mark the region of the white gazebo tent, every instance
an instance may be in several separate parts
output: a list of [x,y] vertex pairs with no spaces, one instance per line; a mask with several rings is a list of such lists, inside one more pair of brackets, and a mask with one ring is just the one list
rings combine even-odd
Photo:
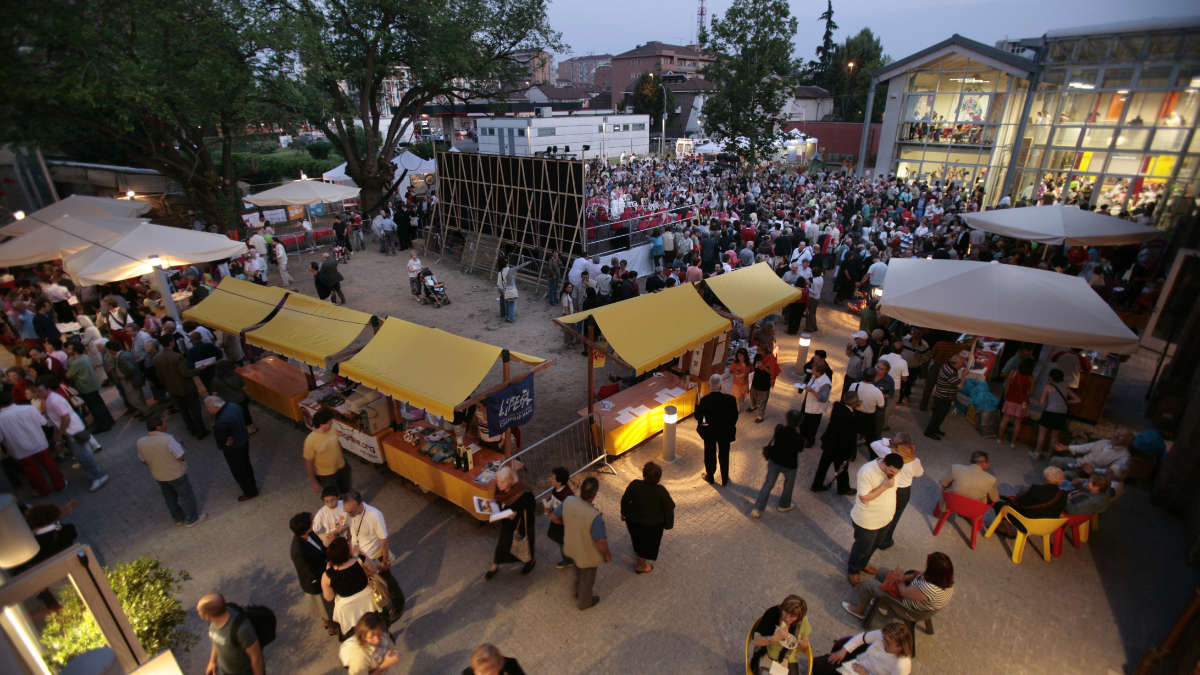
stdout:
[[245,201],[258,206],[305,206],[318,203],[339,202],[357,197],[360,191],[359,187],[343,185],[303,178],[245,197]]
[[63,258],[97,243],[103,244],[132,230],[147,221],[138,218],[100,217],[63,215],[58,218],[41,222],[30,222],[37,216],[29,216],[19,223],[33,225],[25,233],[0,244],[0,266],[26,265]]
[[[395,167],[392,182],[401,181],[396,190],[396,194],[402,194],[408,189],[411,174],[427,174],[436,173],[436,161],[432,159],[428,160],[424,159],[410,151],[406,151],[392,158],[392,163]],[[346,172],[347,163],[343,163],[322,175],[323,180],[332,182],[347,186],[356,186],[355,182]]]
[[79,195],[71,195],[63,199],[28,215],[24,220],[20,220],[0,228],[0,234],[8,236],[17,236],[25,234],[40,226],[44,222],[54,221],[65,215],[93,218],[135,218],[148,212],[152,208],[150,203],[129,199],[116,199]]
[[1039,269],[987,262],[909,258],[890,260],[879,305],[882,313],[912,325],[998,338],[1108,352],[1129,353],[1137,348],[1138,338],[1082,278]]
[[970,227],[1013,238],[1028,240],[1050,245],[1119,245],[1139,243],[1163,234],[1154,228],[1104,214],[1059,204],[995,210],[962,214]]
[[64,259],[64,269],[81,285],[109,283],[153,273],[155,266],[162,268],[220,260],[244,254],[247,250],[246,243],[230,239],[223,235],[146,223],[100,245],[93,245]]

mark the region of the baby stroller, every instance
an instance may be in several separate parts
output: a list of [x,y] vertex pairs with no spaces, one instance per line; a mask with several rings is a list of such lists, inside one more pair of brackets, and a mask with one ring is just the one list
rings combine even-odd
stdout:
[[447,295],[444,283],[437,280],[432,271],[427,267],[422,269],[418,274],[418,282],[422,290],[422,295],[417,298],[423,304],[433,304],[437,307],[450,304],[450,301]]
[[344,264],[349,263],[352,253],[348,248],[340,245],[335,245],[332,250],[332,252],[336,262],[340,264]]

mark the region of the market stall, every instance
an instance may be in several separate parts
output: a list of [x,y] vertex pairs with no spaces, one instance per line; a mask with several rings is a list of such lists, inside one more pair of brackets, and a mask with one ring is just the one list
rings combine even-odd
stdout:
[[[889,262],[880,305],[880,313],[912,325],[959,332],[980,337],[973,352],[978,353],[980,345],[1006,340],[1077,348],[1097,352],[1095,362],[1104,362],[1106,375],[1092,373],[1098,377],[1115,378],[1119,354],[1129,354],[1137,348],[1138,338],[1083,279],[1050,271],[997,263],[946,260],[894,259]],[[1088,386],[1088,398],[1077,408],[1088,413],[1087,419],[1094,422],[1093,412],[1103,410],[1110,387]],[[998,352],[999,347],[993,345],[983,351]]]
[[319,385],[311,367],[325,368],[348,350],[370,324],[373,317],[367,313],[332,304],[303,294],[291,293],[270,321],[245,332],[247,343],[309,365],[307,372],[281,358],[268,357],[242,367],[238,371],[247,381],[246,393],[260,403],[296,421],[304,419],[300,404]]
[[747,325],[752,324],[777,311],[784,306],[799,299],[803,294],[802,290],[784,282],[771,268],[767,263],[763,262],[706,279],[704,283],[735,318]]
[[151,203],[130,199],[116,199],[72,194],[1,228],[0,235],[13,237],[29,233],[47,222],[53,222],[64,216],[72,216],[76,218],[92,220],[99,218],[125,218],[134,219],[147,213],[151,208]]
[[[642,295],[619,302],[555,319],[555,323],[579,337],[594,353],[587,366],[588,406],[579,415],[591,418],[598,427],[605,453],[619,456],[663,430],[662,412],[667,405],[676,405],[680,419],[691,414],[698,399],[698,383],[704,381],[710,373],[723,371],[728,343],[729,321],[710,308],[693,286],[686,284],[655,293]],[[599,357],[611,358],[632,370],[638,377],[680,357],[677,367],[645,379],[600,402],[598,415],[594,398],[594,371]],[[603,343],[597,339],[597,328],[603,337]]]
[[239,335],[244,331],[260,324],[277,309],[288,293],[284,288],[265,286],[226,276],[209,294],[205,299],[183,312],[183,317],[222,332]]
[[96,243],[103,244],[147,221],[135,218],[122,218],[109,216],[79,217],[64,214],[56,218],[42,221],[36,216],[28,216],[20,222],[26,231],[0,245],[0,266],[10,266],[25,265],[60,259],[87,248]]
[[970,227],[1009,237],[1053,245],[1083,246],[1136,244],[1162,235],[1162,232],[1152,227],[1108,215],[1061,204],[964,213],[963,217]]
[[[489,516],[476,511],[475,500],[493,498],[493,477],[505,455],[472,432],[473,406],[484,406],[489,432],[494,437],[504,429],[526,423],[533,412],[532,375],[553,363],[395,318],[386,318],[375,337],[363,349],[339,366],[339,375],[405,405],[403,411],[394,406],[397,431],[386,430],[375,438],[374,449],[394,472],[435,493],[484,521]],[[499,358],[503,363],[503,383],[498,389],[472,396]],[[510,359],[535,367],[517,378],[511,377]],[[414,412],[409,405],[422,409]]]

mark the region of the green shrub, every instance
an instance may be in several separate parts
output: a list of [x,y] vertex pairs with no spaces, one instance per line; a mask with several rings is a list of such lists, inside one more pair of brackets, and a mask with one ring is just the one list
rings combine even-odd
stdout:
[[259,155],[247,153],[233,153],[233,158],[235,173],[248,183],[257,185],[299,179],[301,172],[310,177],[319,179],[323,173],[341,164],[343,160],[336,155],[326,159],[316,159],[303,150],[285,149],[266,155]]
[[311,157],[319,160],[323,160],[328,158],[333,148],[331,143],[322,141],[309,144],[305,148]]
[[[187,616],[176,596],[183,582],[191,578],[185,570],[177,572],[161,565],[158,560],[144,557],[105,569],[105,574],[146,653],[153,656],[165,650],[189,650],[198,640],[197,636],[181,628]],[[74,657],[90,650],[106,646],[106,642],[96,622],[71,586],[59,593],[60,611],[49,616],[41,637],[47,662],[61,668]]]

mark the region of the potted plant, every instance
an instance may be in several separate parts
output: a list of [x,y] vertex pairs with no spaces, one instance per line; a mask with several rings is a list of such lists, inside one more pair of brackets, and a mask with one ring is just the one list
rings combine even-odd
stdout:
[[[156,559],[142,557],[132,561],[105,568],[105,574],[145,652],[152,656],[166,650],[188,650],[197,642],[197,636],[182,629],[186,614],[175,594],[191,576],[185,571],[176,571],[164,566]],[[45,660],[53,666],[62,667],[74,657],[90,650],[107,646],[106,642],[95,620],[73,588],[68,587],[58,594],[61,610],[49,616],[41,635]]]

